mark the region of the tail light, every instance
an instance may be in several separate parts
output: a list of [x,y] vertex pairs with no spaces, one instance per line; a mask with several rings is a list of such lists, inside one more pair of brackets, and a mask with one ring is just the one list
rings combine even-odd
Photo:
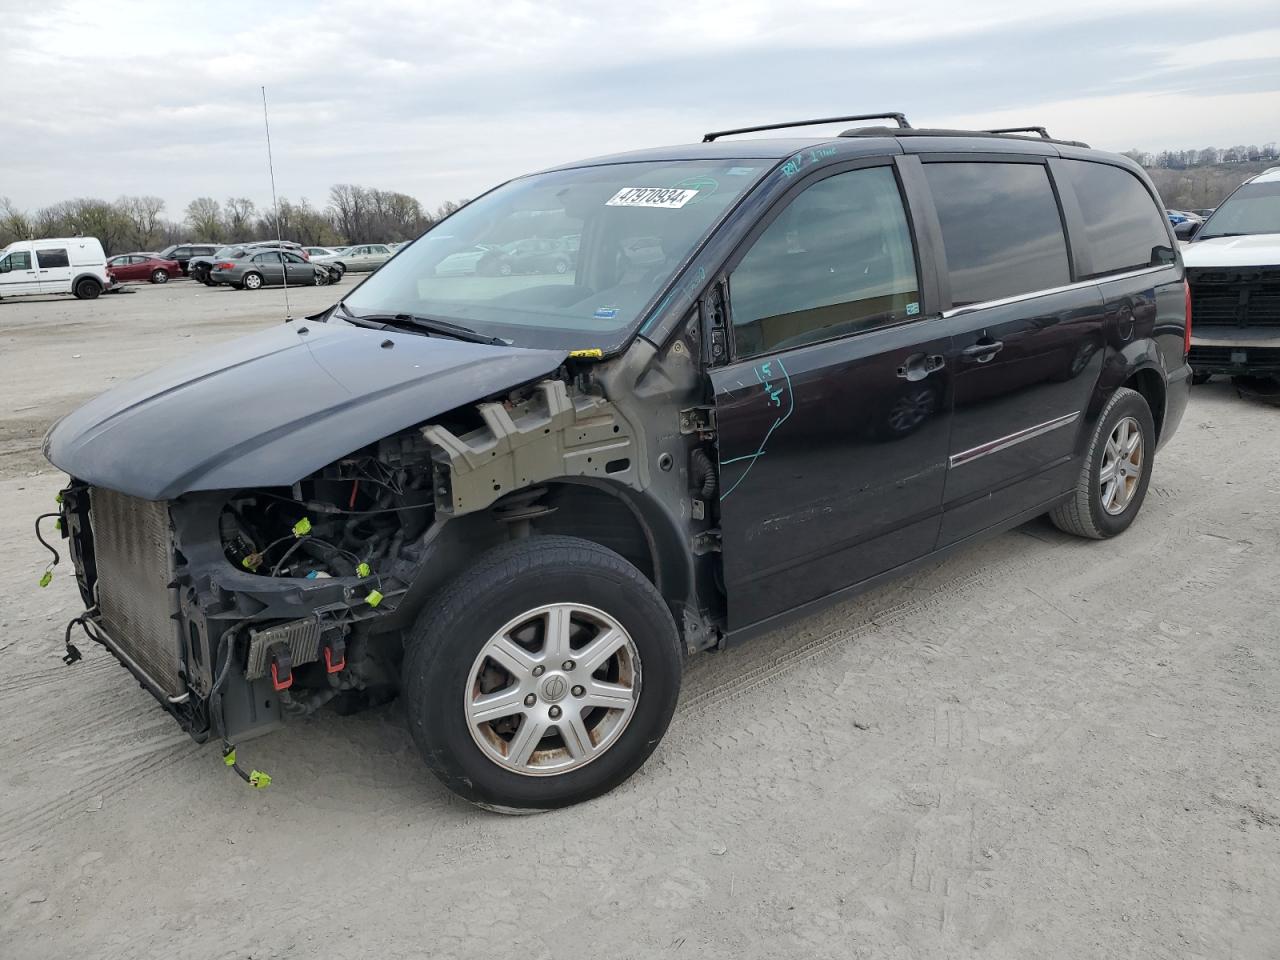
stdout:
[[230,262],[223,262],[216,264],[215,269],[224,270],[230,270],[234,268],[234,264]]
[[1184,358],[1189,354],[1191,345],[1192,329],[1192,297],[1189,282],[1184,280],[1185,300],[1184,354]]

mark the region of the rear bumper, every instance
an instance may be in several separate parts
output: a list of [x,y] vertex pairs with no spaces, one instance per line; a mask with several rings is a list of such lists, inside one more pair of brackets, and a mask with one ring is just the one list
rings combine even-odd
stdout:
[[1197,374],[1224,375],[1259,375],[1280,373],[1280,326],[1224,327],[1193,331],[1189,362]]

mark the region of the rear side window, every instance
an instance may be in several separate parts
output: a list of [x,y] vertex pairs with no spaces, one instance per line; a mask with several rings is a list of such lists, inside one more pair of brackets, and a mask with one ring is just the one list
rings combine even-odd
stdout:
[[42,249],[36,251],[36,256],[39,267],[44,268],[65,267],[69,266],[69,262],[67,250],[59,248],[60,249]]
[[918,316],[920,308],[913,247],[896,178],[888,166],[842,173],[817,182],[798,195],[761,234],[730,277],[734,338],[739,358],[827,339]]
[[1065,236],[1055,197],[1044,166],[1033,164],[967,162],[926,163],[925,171],[940,221],[954,306],[997,300],[1070,284],[1070,269]]
[[1085,240],[1092,253],[1094,276],[1171,262],[1172,252],[1165,226],[1165,217],[1142,183],[1131,173],[1117,166],[1065,159],[1060,168],[1075,191],[1083,215]]

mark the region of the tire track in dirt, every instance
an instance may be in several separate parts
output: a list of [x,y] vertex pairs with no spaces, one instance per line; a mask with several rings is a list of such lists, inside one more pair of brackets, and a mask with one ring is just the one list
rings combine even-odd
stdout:
[[0,681],[0,694],[8,695],[31,689],[58,683],[65,681],[75,683],[87,675],[95,675],[107,672],[109,667],[116,665],[113,659],[96,659],[89,661],[82,661],[78,664],[70,665],[60,663],[58,667],[9,676]]
[[105,772],[79,783],[62,795],[39,804],[16,808],[0,815],[0,845],[16,844],[31,836],[43,833],[60,821],[76,812],[86,812],[91,799],[99,795],[107,795],[187,756],[199,749],[198,745],[191,741],[174,743],[170,741],[153,745],[111,765]]

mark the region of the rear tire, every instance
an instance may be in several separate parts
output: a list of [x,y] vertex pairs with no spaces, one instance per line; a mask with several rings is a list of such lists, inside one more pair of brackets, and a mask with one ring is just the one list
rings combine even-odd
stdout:
[[1210,380],[1212,375],[1207,373],[1201,373],[1193,372],[1192,377],[1192,385],[1202,385]]
[[96,280],[89,278],[84,278],[77,283],[74,290],[74,294],[77,299],[88,300],[96,299],[102,291],[102,285]]
[[256,290],[260,288],[263,284],[263,278],[260,274],[251,272],[245,275],[241,285],[243,289]]
[[169,278],[169,275],[167,271],[163,269],[155,269],[151,275],[151,282],[155,284],[162,284],[167,282]]
[[[504,544],[486,553],[428,604],[408,635],[402,690],[411,733],[428,766],[452,792],[485,807],[512,812],[564,807],[599,796],[626,780],[641,767],[665,732],[676,706],[682,663],[676,628],[665,601],[641,572],[613,551],[592,542],[564,536],[538,536]],[[507,693],[505,712],[476,722],[477,699]],[[500,648],[516,651],[511,670],[489,653]],[[592,696],[615,697],[622,690],[617,708],[591,704]],[[541,731],[525,737],[524,752],[517,742],[526,731]],[[597,655],[588,651],[598,639]]]
[[1049,514],[1054,524],[1065,532],[1092,539],[1110,538],[1124,531],[1132,523],[1141,507],[1149,484],[1156,439],[1151,410],[1142,395],[1128,388],[1119,388],[1105,406],[1094,430],[1072,497]]

